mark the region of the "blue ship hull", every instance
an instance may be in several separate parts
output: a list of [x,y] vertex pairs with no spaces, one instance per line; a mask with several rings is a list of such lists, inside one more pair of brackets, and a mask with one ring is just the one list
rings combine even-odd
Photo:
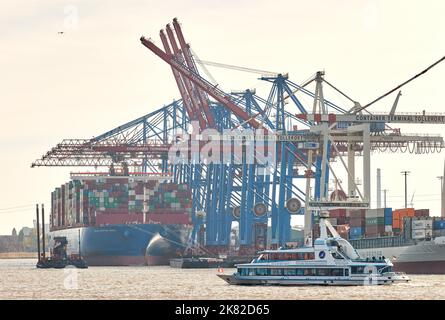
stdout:
[[112,266],[135,265],[168,265],[171,258],[179,257],[186,247],[191,227],[187,225],[173,224],[169,225],[155,224],[117,224],[104,226],[72,228],[50,231],[50,240],[57,236],[67,237],[68,243],[67,251],[68,255],[79,253],[79,242],[80,244],[81,254],[89,266]]

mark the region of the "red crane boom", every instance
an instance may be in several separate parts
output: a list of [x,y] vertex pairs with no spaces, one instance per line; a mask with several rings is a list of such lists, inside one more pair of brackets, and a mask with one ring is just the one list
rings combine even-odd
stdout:
[[[180,26],[176,17],[173,20],[173,25],[176,32],[177,37],[181,46],[183,55],[185,59],[186,64],[190,70],[198,74],[199,74],[197,70],[196,66],[193,61],[192,55],[189,46],[186,42]],[[204,112],[208,123],[210,127],[214,127],[214,120],[209,107],[207,99],[203,91],[197,88],[197,93],[202,106],[203,106]]]
[[232,101],[229,95],[220,90],[204,79],[199,75],[192,71],[187,67],[181,64],[173,58],[173,56],[167,54],[155,45],[152,41],[145,39],[145,37],[141,37],[140,40],[142,44],[159,57],[200,88],[206,92],[216,100],[232,111],[236,116],[250,124],[254,129],[264,129],[265,133],[269,131],[254,119],[246,112]]
[[[189,116],[192,120],[194,117],[193,108],[190,101],[186,91],[185,90],[184,85],[182,81],[181,76],[173,67],[172,70],[175,79],[182,98],[183,100],[184,105]],[[171,51],[165,35],[163,31],[163,30],[160,31],[160,35],[164,48],[164,50],[168,53],[166,54],[171,54]]]

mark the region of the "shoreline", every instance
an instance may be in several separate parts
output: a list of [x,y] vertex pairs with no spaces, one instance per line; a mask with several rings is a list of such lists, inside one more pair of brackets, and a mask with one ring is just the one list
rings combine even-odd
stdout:
[[0,252],[0,259],[37,259],[37,252]]

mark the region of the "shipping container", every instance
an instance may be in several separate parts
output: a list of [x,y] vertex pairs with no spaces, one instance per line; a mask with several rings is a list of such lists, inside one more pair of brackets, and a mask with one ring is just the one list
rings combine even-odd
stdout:
[[384,217],[375,217],[373,218],[366,218],[365,223],[366,226],[377,225],[384,225]]
[[365,219],[363,218],[350,218],[349,223],[350,227],[359,227],[361,228],[365,226]]
[[410,217],[414,217],[415,210],[413,209],[415,208],[402,208],[404,209],[399,209],[393,210],[393,214],[397,212],[398,213],[400,217],[406,217],[404,216]]
[[413,218],[412,221],[412,228],[413,230],[422,229],[424,230],[427,229],[431,230],[432,228],[433,223],[432,219],[427,219],[421,218],[423,219],[417,219]]
[[385,225],[385,231],[386,233],[390,233],[394,231],[393,230],[392,225]]
[[347,215],[349,214],[350,219],[364,219],[365,217],[365,209],[351,209],[347,210]]
[[351,227],[349,231],[350,237],[355,236],[361,236],[363,233],[363,229],[360,227]]
[[390,225],[392,226],[393,217],[392,208],[384,208],[385,225]]
[[329,217],[332,218],[346,217],[346,209],[332,209],[334,210],[329,210]]
[[413,230],[412,233],[412,239],[424,239],[426,235],[426,234],[425,230],[418,229],[420,230]]
[[433,237],[442,237],[444,236],[445,238],[445,229],[437,229],[432,231]]
[[414,216],[417,217],[429,217],[429,209],[416,209],[414,213]]
[[365,218],[377,218],[382,217],[382,219],[385,215],[384,208],[379,208],[381,209],[366,209],[365,214]]
[[365,234],[367,235],[372,234],[380,234],[384,232],[385,232],[385,226],[383,225],[368,225],[370,226],[366,226],[365,230]]
[[433,228],[434,230],[438,230],[445,229],[445,219],[443,220],[434,220],[433,224]]

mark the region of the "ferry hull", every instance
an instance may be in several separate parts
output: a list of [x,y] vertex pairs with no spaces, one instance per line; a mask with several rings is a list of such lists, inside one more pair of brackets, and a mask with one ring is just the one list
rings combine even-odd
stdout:
[[407,277],[391,278],[384,278],[386,277],[359,279],[317,279],[309,280],[304,278],[302,279],[254,279],[239,278],[234,275],[223,275],[219,274],[217,276],[231,285],[265,285],[288,286],[308,286],[312,285],[327,286],[350,286],[383,285],[391,285],[395,283],[405,282],[404,283],[411,281]]

